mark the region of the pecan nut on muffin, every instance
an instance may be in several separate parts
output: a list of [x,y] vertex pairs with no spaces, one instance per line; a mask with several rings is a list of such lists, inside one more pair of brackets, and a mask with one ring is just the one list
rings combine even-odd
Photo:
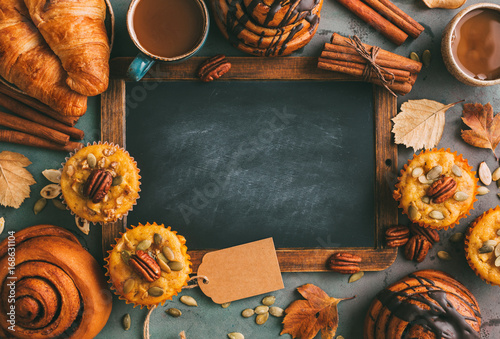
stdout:
[[495,285],[500,286],[500,207],[497,207],[485,212],[474,221],[467,230],[465,241],[465,248],[466,258],[470,266],[478,276],[488,283]]
[[417,223],[421,226],[436,229],[447,229],[458,224],[459,220],[468,215],[476,200],[477,178],[466,160],[460,155],[443,149],[424,151],[415,156],[402,168],[393,196],[399,203],[399,207],[403,209],[403,213],[407,214],[413,223]]
[[376,297],[372,303],[365,319],[364,334],[364,339],[406,339],[410,338],[427,339],[480,339],[481,318],[479,306],[475,298],[467,288],[446,273],[434,270],[423,270],[411,274],[378,293]]
[[60,181],[64,201],[68,208],[77,216],[94,223],[104,223],[118,221],[131,210],[139,196],[140,186],[140,175],[135,161],[127,152],[117,145],[105,143],[100,143],[87,146],[79,150],[67,160],[63,167]]
[[113,247],[105,261],[107,272],[116,294],[127,303],[132,303],[136,306],[149,308],[169,300],[180,292],[183,286],[187,285],[191,271],[191,263],[187,250],[185,238],[164,225],[150,224],[141,224],[125,232]]

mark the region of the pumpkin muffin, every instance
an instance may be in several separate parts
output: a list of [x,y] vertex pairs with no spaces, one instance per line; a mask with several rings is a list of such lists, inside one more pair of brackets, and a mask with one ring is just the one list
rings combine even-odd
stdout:
[[402,169],[393,196],[400,203],[399,207],[403,209],[403,213],[407,214],[412,222],[417,223],[421,226],[436,229],[448,229],[458,223],[460,219],[468,215],[476,200],[477,178],[465,158],[447,150],[428,150],[415,155]]
[[140,175],[135,161],[127,152],[117,145],[105,143],[99,143],[82,148],[69,158],[63,166],[60,183],[65,204],[76,215],[81,218],[94,223],[105,223],[117,221],[129,212],[139,197]]
[[191,263],[185,244],[186,240],[183,236],[179,235],[169,227],[165,228],[164,225],[150,224],[141,224],[125,232],[113,247],[106,259],[107,274],[110,278],[110,282],[119,298],[137,306],[149,308],[169,300],[180,292],[183,286],[187,285],[191,271]]
[[500,207],[497,207],[485,212],[474,221],[467,230],[465,242],[465,251],[467,260],[470,266],[478,276],[488,283],[495,285],[500,286]]

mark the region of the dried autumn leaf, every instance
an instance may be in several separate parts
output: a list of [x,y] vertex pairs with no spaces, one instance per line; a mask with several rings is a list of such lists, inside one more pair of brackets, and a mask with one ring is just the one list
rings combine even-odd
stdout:
[[24,168],[32,163],[23,155],[18,153],[7,151],[0,152],[0,205],[18,208],[25,199],[30,196],[30,186],[36,183],[31,174]]
[[471,128],[471,130],[462,130],[461,135],[464,141],[473,146],[481,148],[487,148],[491,149],[496,157],[495,150],[500,141],[500,114],[494,115],[492,106],[488,102],[485,106],[479,103],[472,104],[468,103],[464,105],[463,115],[462,119],[465,124]]
[[321,339],[333,339],[338,325],[338,314],[337,305],[340,301],[353,298],[339,299],[330,297],[320,288],[312,284],[307,284],[297,288],[298,292],[307,300],[295,300],[285,311],[286,315],[283,321],[283,329],[280,334],[281,335],[286,333],[291,334],[293,338],[308,339],[314,338],[321,329]]
[[460,7],[467,1],[465,0],[423,0],[423,1],[427,7],[432,8],[455,9]]
[[391,119],[394,123],[392,130],[395,136],[395,143],[399,144],[403,144],[407,147],[413,147],[415,151],[422,148],[434,148],[439,142],[443,133],[445,122],[445,114],[447,110],[458,103],[454,103],[447,105],[434,101],[425,99],[419,100],[409,100],[401,105],[401,112],[395,117]]

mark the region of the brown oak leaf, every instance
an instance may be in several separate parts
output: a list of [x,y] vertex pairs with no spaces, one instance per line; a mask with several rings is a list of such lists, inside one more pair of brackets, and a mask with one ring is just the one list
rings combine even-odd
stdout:
[[464,141],[473,146],[481,148],[488,148],[492,150],[496,158],[498,158],[495,152],[495,150],[500,141],[500,114],[494,115],[492,106],[488,103],[484,106],[479,103],[471,104],[473,103],[464,104],[462,121],[472,130],[462,130],[461,135]]
[[295,300],[285,311],[286,315],[283,321],[283,329],[280,334],[281,335],[286,333],[291,334],[293,338],[308,339],[314,338],[321,329],[321,339],[332,339],[335,335],[338,325],[338,314],[337,305],[340,301],[353,298],[338,299],[328,296],[322,289],[312,284],[307,284],[297,288],[298,292],[307,300]]
[[36,182],[31,174],[24,168],[32,163],[23,155],[18,153],[7,151],[0,152],[0,205],[19,208],[23,201],[30,196],[30,185],[35,184]]

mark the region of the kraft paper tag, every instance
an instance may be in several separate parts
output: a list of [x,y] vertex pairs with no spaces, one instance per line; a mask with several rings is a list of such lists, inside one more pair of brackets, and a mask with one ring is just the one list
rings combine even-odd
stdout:
[[272,237],[265,239],[212,252],[205,254],[199,267],[197,273],[198,276],[206,276],[209,282],[204,284],[203,279],[199,279],[199,285],[203,293],[209,297],[216,303],[220,304],[274,291],[284,288],[280,269]]

